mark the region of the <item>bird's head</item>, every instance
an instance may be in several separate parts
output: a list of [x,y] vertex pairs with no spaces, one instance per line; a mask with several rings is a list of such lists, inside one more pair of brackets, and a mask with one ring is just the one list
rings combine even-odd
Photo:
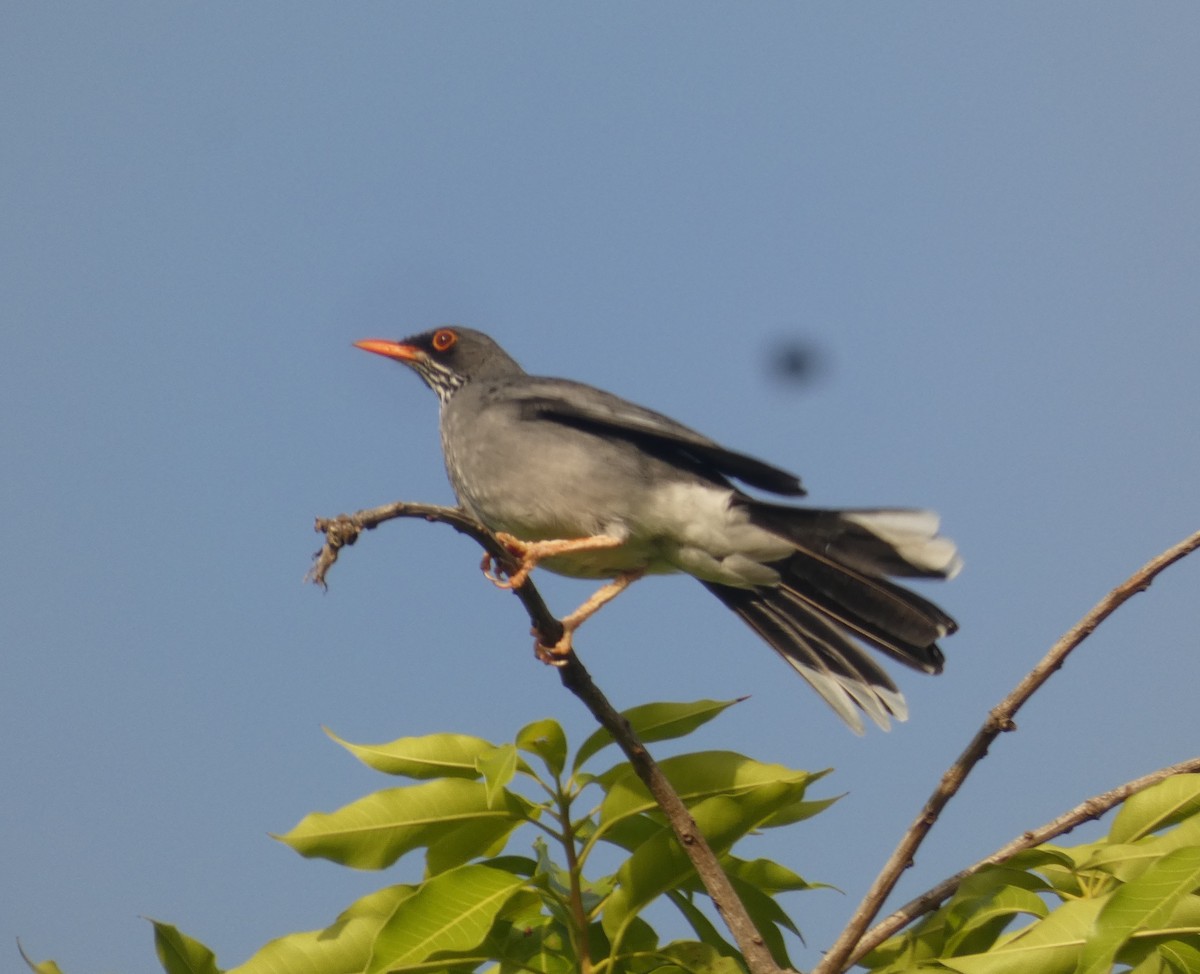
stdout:
[[414,370],[438,396],[442,403],[447,402],[457,389],[469,381],[480,378],[522,372],[520,366],[495,342],[487,335],[474,330],[455,326],[443,326],[400,341],[373,339],[357,341],[353,345],[364,350],[400,361]]

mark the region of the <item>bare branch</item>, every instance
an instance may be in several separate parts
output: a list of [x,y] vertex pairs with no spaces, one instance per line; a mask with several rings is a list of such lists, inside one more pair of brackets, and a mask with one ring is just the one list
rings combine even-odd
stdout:
[[1045,656],[989,714],[980,729],[959,757],[943,775],[938,785],[887,861],[843,931],[812,974],[832,974],[846,970],[860,953],[857,946],[902,874],[912,863],[917,850],[947,804],[961,787],[968,774],[986,754],[991,744],[1001,733],[1017,729],[1014,718],[1020,708],[1063,664],[1068,655],[1117,609],[1134,595],[1147,589],[1159,573],[1200,547],[1200,530],[1153,559],[1107,595],[1073,627],[1058,640]]
[[[662,809],[677,838],[738,945],[752,974],[782,974],[708,843],[678,795],[625,720],[594,683],[573,649],[558,669],[562,684],[579,698],[622,749],[634,769]],[[326,589],[326,577],[343,547],[354,544],[363,530],[370,530],[389,520],[408,516],[447,524],[474,539],[511,574],[518,568],[507,549],[486,528],[457,508],[399,502],[315,522],[315,529],[325,534],[325,542],[306,578]],[[526,609],[539,643],[548,646],[556,645],[564,634],[561,622],[552,615],[532,582],[528,580],[513,590]]]
[[[325,534],[325,544],[314,556],[314,563],[305,579],[327,589],[327,574],[337,560],[341,549],[354,544],[363,530],[372,530],[386,521],[398,518],[417,518],[447,524],[476,541],[506,569],[516,570],[517,566],[508,550],[483,526],[460,509],[435,505],[398,502],[331,518],[317,518],[314,529]],[[563,632],[561,624],[551,613],[535,586],[527,583],[514,591],[526,609],[531,624],[545,645],[554,645],[561,639]]]
[[1088,799],[1040,827],[1023,833],[988,856],[944,880],[898,909],[865,934],[855,947],[847,962],[847,966],[856,963],[891,936],[925,914],[935,909],[955,893],[966,879],[987,867],[1005,862],[1019,853],[1067,833],[1084,823],[1098,818],[1131,796],[1175,775],[1200,772],[1200,756],[1158,770]]

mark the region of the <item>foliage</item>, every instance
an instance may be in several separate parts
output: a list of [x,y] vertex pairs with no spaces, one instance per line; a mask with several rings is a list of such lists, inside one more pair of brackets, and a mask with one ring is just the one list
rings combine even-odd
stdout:
[[1200,775],[1178,775],[1130,797],[1119,810],[1105,839],[1071,848],[1047,843],[982,871],[966,880],[949,900],[910,929],[880,946],[863,962],[876,974],[928,971],[952,971],[967,974],[1105,974],[1116,966],[1141,974],[1198,974],[1200,970]]
[[[589,736],[571,758],[561,725],[549,718],[526,726],[507,744],[447,732],[367,746],[332,738],[367,766],[408,783],[369,794],[332,813],[311,813],[278,839],[305,856],[324,858],[353,868],[383,870],[410,852],[424,850],[424,876],[418,883],[388,885],[352,904],[327,927],[274,939],[229,974],[381,974],[386,971],[462,974],[477,970],[563,974],[589,968],[601,974],[739,974],[744,960],[711,921],[702,887],[654,801],[626,762],[590,770],[613,741],[603,729]],[[1126,800],[1104,839],[1075,847],[1044,844],[971,875],[946,902],[864,958],[862,965],[876,974],[935,971],[969,974],[1099,974],[1115,969],[1140,974],[1200,974],[1200,775],[1177,775]],[[731,851],[739,839],[756,830],[792,825],[827,808],[833,800],[807,801],[807,786],[821,776],[723,751],[700,751],[659,762],[722,862],[777,963],[789,968],[784,932],[798,933],[775,896],[812,887],[791,869],[766,859],[742,860]],[[651,703],[624,714],[642,741],[682,738],[724,711],[733,702]],[[212,950],[168,924],[153,921],[156,951],[166,974],[222,974]],[[679,911],[695,938],[663,943],[644,913],[651,904],[665,901]],[[509,851],[520,828],[536,833],[526,855]],[[55,962],[24,959],[34,974],[61,974]],[[594,876],[597,859],[619,863],[612,873]]]
[[[524,727],[511,743],[498,744],[460,734],[436,734],[367,746],[333,738],[367,766],[411,782],[371,793],[332,813],[311,813],[279,839],[303,855],[362,869],[386,869],[410,851],[424,850],[424,878],[418,883],[389,885],[355,902],[323,930],[288,935],[267,944],[230,974],[344,974],[352,972],[468,972],[486,966],[498,971],[574,972],[585,954],[597,972],[741,971],[739,957],[702,908],[704,892],[654,801],[625,761],[593,772],[594,761],[613,742],[606,732],[593,733],[570,759],[565,733],[549,718]],[[660,763],[738,888],[779,964],[788,964],[783,931],[796,931],[774,895],[809,887],[800,876],[776,862],[739,859],[731,850],[737,841],[752,831],[795,823],[831,804],[804,800],[808,784],[820,776],[758,761],[727,751],[700,751],[666,759]],[[625,713],[637,733],[647,742],[682,737],[719,715],[731,702],[703,701],[683,704],[650,704]],[[212,951],[168,924],[153,923],[159,960],[167,974],[221,974]],[[664,900],[676,906],[696,938],[664,944],[642,914],[650,904]],[[524,825],[537,832],[528,855],[509,853],[510,839]],[[590,876],[589,864],[615,855],[620,865],[609,875]]]

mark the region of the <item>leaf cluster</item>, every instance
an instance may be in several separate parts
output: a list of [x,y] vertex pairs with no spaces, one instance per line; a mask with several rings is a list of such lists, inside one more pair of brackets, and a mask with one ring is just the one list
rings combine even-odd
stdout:
[[1118,966],[1135,974],[1197,974],[1200,970],[1200,774],[1174,776],[1128,799],[1115,817],[1107,835],[1096,842],[1070,847],[1047,843],[980,871],[963,882],[954,896],[907,931],[882,944],[862,962],[876,974],[929,971],[951,971],[969,974],[1104,974]]
[[[418,882],[389,885],[351,904],[327,928],[284,936],[269,943],[228,974],[332,974],[402,972],[536,971],[541,972],[736,972],[744,969],[737,950],[720,935],[706,908],[704,890],[657,805],[626,761],[590,770],[613,739],[605,730],[594,732],[571,757],[562,726],[548,718],[523,727],[512,742],[497,744],[469,735],[442,733],[365,746],[330,736],[366,766],[407,782],[368,794],[335,811],[309,814],[279,839],[301,854],[361,869],[384,870],[409,853],[424,853],[424,877]],[[789,965],[783,931],[798,932],[775,899],[778,893],[810,888],[802,876],[771,860],[738,858],[730,850],[752,831],[792,824],[820,811],[833,801],[808,801],[805,790],[820,775],[765,763],[728,751],[698,751],[663,760],[660,765],[711,844],[779,964]],[[624,714],[642,741],[658,741],[683,737],[723,712],[732,702],[655,703],[635,708]],[[168,924],[154,923],[159,960],[167,974],[223,974],[211,950]],[[652,902],[673,903],[695,937],[664,944],[643,914]],[[514,834],[524,826],[535,834],[526,854],[510,851]],[[611,870],[596,876],[592,863],[604,859]],[[30,964],[35,971],[57,974],[57,968]]]
[[[626,761],[592,770],[612,740],[607,731],[596,731],[571,756],[562,727],[549,718],[524,726],[511,742],[497,744],[469,735],[442,733],[365,746],[330,736],[368,767],[406,783],[370,793],[331,813],[311,813],[279,839],[299,853],[359,869],[384,870],[412,852],[424,858],[420,882],[387,885],[350,905],[327,927],[274,939],[228,974],[373,974],[385,972],[571,972],[737,974],[746,970],[745,960],[717,929],[702,885],[659,808]],[[1200,974],[1200,774],[1177,774],[1127,798],[1102,839],[1075,847],[1043,843],[969,875],[946,901],[858,962],[874,974],[945,971],[967,974],[1101,974],[1115,969],[1140,974]],[[735,856],[734,844],[752,831],[795,824],[825,809],[836,799],[808,800],[806,787],[821,776],[719,750],[686,753],[659,763],[710,843],[778,966],[790,968],[785,933],[800,933],[778,903],[778,894],[813,887],[779,862]],[[646,742],[682,738],[723,712],[732,702],[654,703],[624,713],[636,734]],[[226,974],[209,948],[169,924],[152,921],[158,958],[167,974]],[[655,903],[669,903],[682,917],[692,937],[664,943],[645,913]],[[25,960],[34,974],[63,974],[54,962]],[[513,852],[518,831],[533,839]]]

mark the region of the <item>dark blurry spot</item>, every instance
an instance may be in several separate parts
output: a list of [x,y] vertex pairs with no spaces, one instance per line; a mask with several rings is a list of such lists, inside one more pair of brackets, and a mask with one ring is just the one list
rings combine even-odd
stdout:
[[780,383],[798,388],[812,384],[824,370],[825,358],[820,349],[813,343],[805,339],[792,337],[775,341],[768,351],[768,370],[770,377]]

